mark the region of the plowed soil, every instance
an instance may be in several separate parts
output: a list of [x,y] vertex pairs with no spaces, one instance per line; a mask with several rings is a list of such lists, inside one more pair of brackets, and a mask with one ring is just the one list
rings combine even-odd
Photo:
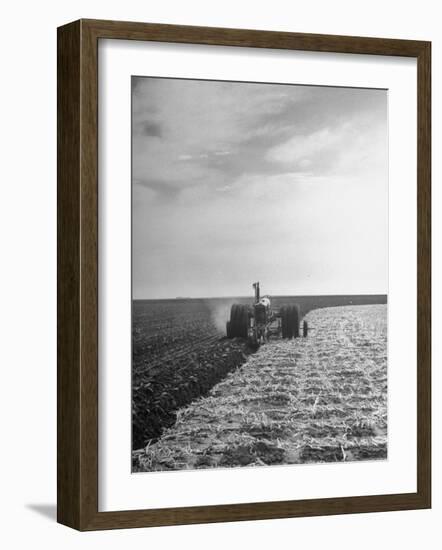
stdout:
[[229,304],[216,303],[200,300],[169,300],[171,301],[134,302],[132,389],[132,448],[138,449],[161,436],[164,429],[174,424],[176,420],[176,411],[201,396],[206,395],[211,388],[244,362],[251,351],[242,339],[228,340],[225,336],[224,323],[217,322],[217,316],[227,317]]
[[227,467],[385,459],[387,455],[387,305],[364,305],[325,308],[311,311],[306,317],[311,328],[308,338],[289,340],[276,339],[264,345],[238,368],[211,389],[209,393],[177,411],[175,425],[164,431],[160,439],[149,443],[146,448],[133,453],[133,471],[149,471]]

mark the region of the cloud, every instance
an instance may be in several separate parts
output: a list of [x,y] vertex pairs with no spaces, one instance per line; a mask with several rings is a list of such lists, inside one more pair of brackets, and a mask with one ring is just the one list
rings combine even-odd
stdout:
[[206,159],[210,156],[206,153],[200,153],[198,154],[192,154],[194,155],[188,154],[181,154],[178,156],[178,160],[183,161],[196,161],[200,159]]
[[375,265],[380,266],[372,286],[378,292],[386,280],[387,182],[388,171],[387,144],[387,95],[385,91],[286,85],[276,85],[153,78],[138,78],[133,91],[133,156],[134,207],[133,222],[134,291],[136,296],[164,297],[177,295],[202,296],[236,294],[249,291],[250,280],[259,277],[272,282],[268,291],[285,292],[336,292],[346,286],[364,292],[370,291],[363,279]]
[[162,128],[160,123],[148,121],[141,122],[142,132],[145,136],[156,137],[162,137]]
[[143,180],[134,180],[134,185],[140,186],[149,189],[155,193],[159,197],[163,199],[165,198],[172,199],[178,195],[180,191],[179,185],[178,187],[175,182],[170,182],[165,180],[159,179],[147,178]]
[[[235,179],[248,172],[267,173],[271,170],[265,158],[266,150],[280,132],[280,127],[271,124],[272,117],[278,116],[305,94],[304,90],[293,87],[289,93],[271,85],[263,86],[246,83],[215,82],[184,80],[138,78],[133,98],[134,141],[133,152],[133,169],[135,179],[144,179],[148,172],[153,179],[165,179],[170,182],[182,182],[181,190],[189,183],[198,180],[205,187],[211,182],[215,188],[220,187],[220,180]],[[138,120],[146,120],[148,116],[149,123],[140,124]]]
[[313,157],[335,148],[341,139],[342,129],[336,129],[332,132],[329,128],[323,128],[308,135],[297,135],[291,138],[287,141],[270,149],[267,154],[267,158],[271,161],[292,165],[296,165],[303,160],[309,160]]
[[308,134],[296,135],[268,150],[267,157],[269,161],[292,170],[300,170],[308,168],[313,174],[323,174],[352,173],[356,175],[365,170],[386,170],[387,164],[387,135],[386,120],[367,119],[365,112],[346,119],[333,127],[329,126],[323,127]]

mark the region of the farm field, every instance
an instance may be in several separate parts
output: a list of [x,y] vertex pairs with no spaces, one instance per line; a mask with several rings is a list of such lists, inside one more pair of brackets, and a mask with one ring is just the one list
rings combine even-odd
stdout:
[[[211,361],[215,372],[221,367],[225,378],[189,405],[169,413],[177,420],[158,438],[151,438],[145,449],[133,451],[133,471],[148,471],[302,463],[385,459],[387,455],[387,306],[383,304],[326,307],[309,311],[307,318],[311,330],[308,337],[291,340],[274,339],[251,355],[240,340],[220,340],[216,318],[209,307],[206,330],[210,329],[219,362]],[[309,302],[294,298],[300,304],[303,315],[309,308]],[[146,378],[148,369],[143,372],[138,362],[137,379]],[[348,302],[355,303],[356,297],[339,297]],[[155,375],[155,362],[151,362],[151,377]],[[310,297],[310,306],[315,298]]]
[[250,351],[243,341],[223,339],[224,334],[215,317],[217,311],[206,302],[182,300],[134,302],[133,313],[132,411],[132,445],[134,449],[145,446],[149,440],[158,438],[165,427],[172,425],[176,419],[175,411],[198,397],[207,393],[213,386],[244,361]]
[[[230,372],[243,363],[251,352],[243,341],[225,339],[225,326],[232,302],[250,304],[250,298],[214,298],[210,299],[133,300],[132,353],[132,449],[143,448],[150,440],[158,438],[164,429],[175,422],[177,409],[204,395]],[[325,296],[276,297],[271,300],[275,307],[290,303],[300,303],[302,316],[314,308],[350,304],[386,303],[386,296],[372,296]]]

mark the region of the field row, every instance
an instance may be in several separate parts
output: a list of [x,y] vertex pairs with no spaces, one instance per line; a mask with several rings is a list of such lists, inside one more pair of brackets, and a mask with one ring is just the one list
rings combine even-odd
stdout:
[[136,304],[134,311],[132,385],[132,445],[134,450],[143,447],[150,441],[158,438],[166,427],[173,425],[176,419],[176,411],[209,391],[217,383],[246,360],[249,351],[244,341],[239,340],[231,341],[226,339],[224,330],[217,325],[214,309],[203,302],[170,301],[166,302]]
[[320,309],[310,312],[307,317],[312,330],[307,339],[300,338],[292,341],[274,340],[264,346],[255,354],[248,357],[247,362],[212,389],[207,397],[201,398],[178,411],[176,424],[165,432],[163,436],[144,451],[133,454],[135,471],[244,466],[276,464],[384,459],[387,455],[387,386],[386,305],[371,305]]

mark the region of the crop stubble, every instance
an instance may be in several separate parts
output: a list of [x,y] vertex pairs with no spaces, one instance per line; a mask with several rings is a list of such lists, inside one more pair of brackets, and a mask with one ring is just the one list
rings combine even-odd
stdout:
[[207,392],[230,372],[244,362],[249,351],[244,341],[228,341],[216,321],[213,304],[207,301],[169,300],[170,301],[134,302],[132,388],[132,449],[138,449],[146,445],[148,441],[157,439],[165,428],[172,425],[176,419],[176,411]]
[[366,305],[325,308],[312,311],[306,316],[312,329],[308,337],[289,341],[276,339],[263,346],[240,367],[215,386],[207,395],[178,410],[175,425],[165,431],[160,439],[133,453],[133,471],[149,471],[303,463],[386,459],[387,453],[387,305]]

